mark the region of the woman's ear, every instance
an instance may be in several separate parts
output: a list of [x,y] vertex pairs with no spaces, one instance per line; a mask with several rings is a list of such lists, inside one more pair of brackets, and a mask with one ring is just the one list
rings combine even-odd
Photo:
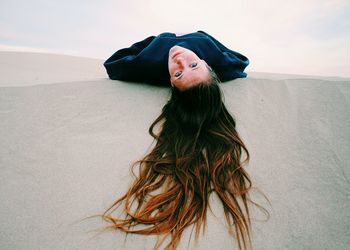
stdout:
[[207,64],[207,62],[202,59],[202,60],[210,71],[213,71],[211,67]]

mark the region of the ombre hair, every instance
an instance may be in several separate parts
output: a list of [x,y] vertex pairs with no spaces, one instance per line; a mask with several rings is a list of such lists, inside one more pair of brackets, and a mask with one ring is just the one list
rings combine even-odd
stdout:
[[[205,230],[207,213],[210,193],[215,192],[222,203],[231,236],[234,232],[239,249],[246,249],[251,248],[251,223],[248,205],[248,191],[252,188],[252,183],[244,167],[249,160],[249,152],[236,130],[236,122],[224,105],[222,92],[219,86],[219,80],[214,72],[210,69],[211,79],[207,82],[198,84],[182,91],[176,88],[172,88],[171,97],[162,109],[161,113],[150,126],[149,132],[155,141],[155,146],[144,158],[134,163],[133,168],[138,167],[138,173],[134,174],[135,180],[124,195],[113,203],[102,215],[103,219],[111,224],[107,228],[118,229],[127,233],[159,236],[154,248],[160,248],[166,238],[170,239],[164,249],[175,249],[178,244],[185,229],[192,224],[195,228],[195,238],[197,239],[201,229]],[[119,207],[122,211],[125,217],[116,217],[111,214]]]

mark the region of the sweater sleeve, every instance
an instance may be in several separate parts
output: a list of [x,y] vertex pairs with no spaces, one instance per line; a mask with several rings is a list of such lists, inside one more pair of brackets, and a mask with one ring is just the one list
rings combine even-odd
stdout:
[[155,36],[151,36],[139,42],[133,44],[133,45],[128,48],[124,48],[117,51],[110,57],[105,61],[103,65],[105,67],[110,79],[115,79],[120,80],[119,76],[123,74],[124,66],[128,66],[127,65],[131,58],[135,57],[137,55],[154,40]]
[[225,58],[223,59],[225,62],[225,66],[221,66],[218,70],[222,76],[221,80],[225,81],[238,77],[246,77],[247,75],[244,71],[245,69],[249,64],[250,63],[248,58],[242,54],[238,52],[232,50],[228,48],[221,43],[213,37],[205,32],[203,31],[199,31],[197,32],[201,33],[205,35],[212,40],[221,51],[223,54]]
[[210,38],[220,49],[220,50],[224,52],[225,51],[229,51],[231,50],[226,47],[221,43],[213,37],[207,33],[203,31],[198,31],[198,32],[203,34]]

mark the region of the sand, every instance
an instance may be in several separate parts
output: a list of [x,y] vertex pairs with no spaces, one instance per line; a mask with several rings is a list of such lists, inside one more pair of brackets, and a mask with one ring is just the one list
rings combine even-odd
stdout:
[[[120,195],[125,192],[130,181],[129,166],[149,150],[153,140],[147,131],[169,96],[169,88],[108,80],[101,60],[50,54],[15,52],[0,52],[0,224],[0,249],[152,249],[155,237],[129,236],[126,241],[123,233],[111,231],[97,235],[93,230],[106,226],[100,219],[79,220],[87,216],[103,212]],[[254,188],[252,199],[259,202],[269,210],[271,216],[268,221],[263,221],[264,215],[257,210],[253,210],[253,249],[348,249],[350,242],[350,86],[350,80],[345,78],[289,75],[266,73],[249,72],[249,77],[222,84],[227,107],[236,118],[237,128],[251,153],[251,161],[247,169],[253,181],[253,186],[263,191],[271,201],[272,206],[268,205]],[[221,207],[216,197],[212,197],[213,213],[209,213],[206,233],[195,244],[193,240],[188,244],[191,229],[186,231],[178,249],[234,249],[234,241],[228,235]]]

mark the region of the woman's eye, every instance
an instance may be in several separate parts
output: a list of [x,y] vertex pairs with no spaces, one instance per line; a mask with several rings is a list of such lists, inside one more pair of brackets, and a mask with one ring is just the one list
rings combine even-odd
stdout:
[[197,66],[197,63],[195,62],[189,65],[191,66],[189,67],[193,68]]
[[180,71],[179,71],[175,73],[175,77],[179,77],[180,76],[182,72]]

